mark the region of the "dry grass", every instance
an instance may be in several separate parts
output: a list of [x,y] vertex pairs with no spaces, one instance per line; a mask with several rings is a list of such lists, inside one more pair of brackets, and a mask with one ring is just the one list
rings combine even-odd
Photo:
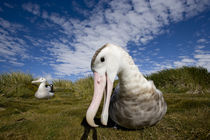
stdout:
[[23,98],[33,97],[35,91],[37,87],[36,85],[32,85],[31,82],[33,80],[32,75],[19,72],[14,72],[12,73],[5,73],[0,75],[0,94],[1,96],[12,97],[25,97]]
[[63,80],[59,79],[61,80],[55,80],[52,82],[54,86],[54,90],[57,92],[61,91],[69,93],[74,91],[74,87],[72,82],[68,80]]

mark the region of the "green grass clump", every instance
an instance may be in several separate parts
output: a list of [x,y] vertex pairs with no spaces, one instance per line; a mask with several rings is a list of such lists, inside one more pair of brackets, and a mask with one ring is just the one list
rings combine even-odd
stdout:
[[207,69],[200,67],[183,67],[181,68],[173,69],[169,69],[163,70],[157,73],[152,74],[148,76],[147,75],[147,79],[153,80],[157,88],[158,88],[164,92],[183,93],[183,92],[194,93],[204,93],[209,92],[210,82],[210,74],[207,70]]
[[74,90],[74,87],[72,82],[68,80],[64,80],[58,79],[60,80],[55,80],[52,82],[54,87],[55,92],[61,92],[59,91],[65,92],[63,91],[67,92],[70,92],[71,94]]
[[93,77],[89,76],[90,77],[80,79],[75,82],[74,84],[75,94],[78,96],[90,98],[93,94],[94,89],[93,82],[94,84]]
[[55,92],[55,94],[60,94],[60,92],[65,92],[67,94],[73,94],[81,98],[85,97],[89,97],[90,93],[92,96],[93,92],[93,78],[90,76],[89,76],[85,78],[82,78],[73,83],[74,82],[72,82],[68,80],[57,80],[53,81],[54,88]]
[[12,97],[32,97],[34,94],[37,88],[37,86],[31,84],[31,82],[33,79],[31,75],[30,74],[26,74],[19,72],[13,72],[11,73],[5,73],[0,75],[0,94],[1,96]]

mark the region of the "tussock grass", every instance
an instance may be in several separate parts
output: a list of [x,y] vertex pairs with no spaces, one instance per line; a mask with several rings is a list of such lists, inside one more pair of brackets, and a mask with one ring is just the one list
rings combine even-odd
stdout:
[[68,80],[57,80],[53,81],[54,89],[55,89],[55,93],[58,94],[65,92],[65,94],[73,94],[78,97],[81,98],[85,97],[86,99],[90,97],[91,98],[90,94],[93,94],[93,78],[90,76],[85,78],[80,79],[75,82],[74,83]]
[[165,92],[170,93],[170,92],[175,93],[187,92],[190,93],[203,93],[210,92],[210,73],[208,73],[207,69],[200,67],[183,67],[181,68],[173,69],[169,69],[163,70],[159,72],[147,76],[147,79],[149,79],[153,80],[156,86],[156,87]]
[[60,80],[54,80],[52,83],[54,87],[54,90],[57,92],[61,92],[59,91],[65,92],[69,92],[67,93],[71,92],[70,93],[74,91],[73,83],[71,81],[67,80],[63,80],[59,79]]
[[31,82],[33,79],[31,75],[30,74],[26,74],[19,72],[15,72],[11,73],[5,73],[0,75],[0,96],[4,96],[9,97],[13,96],[14,97],[31,97],[33,96],[35,91],[37,87],[37,86],[31,84]]
[[91,96],[89,95],[93,95],[93,88],[94,90],[93,81],[93,77],[89,76],[89,77],[77,80],[74,84],[75,94],[78,96],[86,98],[91,99]]

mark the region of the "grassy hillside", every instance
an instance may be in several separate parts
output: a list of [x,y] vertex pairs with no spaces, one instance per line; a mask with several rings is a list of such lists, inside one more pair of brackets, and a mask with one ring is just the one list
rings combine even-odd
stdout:
[[65,92],[69,93],[70,91],[70,93],[74,91],[74,87],[72,82],[68,80],[54,80],[52,83],[54,87],[54,90],[56,90],[56,92],[62,91],[60,92]]
[[0,94],[1,96],[12,97],[22,97],[26,98],[28,97],[32,97],[34,96],[34,92],[37,90],[37,86],[36,85],[32,85],[31,82],[33,79],[31,75],[30,74],[26,74],[19,72],[15,72],[11,73],[5,73],[0,75]]
[[[11,74],[4,74],[0,76],[0,85],[1,89],[0,96],[0,139],[64,139],[111,139],[115,140],[122,139],[132,139],[130,140],[140,139],[210,139],[210,94],[187,94],[183,91],[178,94],[174,94],[165,92],[164,97],[168,105],[168,110],[165,116],[157,125],[140,130],[132,130],[116,129],[110,126],[106,127],[101,126],[98,128],[92,128],[88,126],[84,118],[85,118],[86,111],[91,101],[93,93],[93,77],[88,77],[74,82],[62,80],[53,81],[55,89],[55,97],[51,99],[47,100],[42,99],[42,100],[35,99],[33,95],[38,87],[31,84],[32,76],[21,73],[13,73]],[[101,111],[101,107],[96,118],[96,122],[99,122]],[[12,78],[17,80],[8,81],[14,85],[7,85],[5,80],[11,79]],[[167,89],[167,88],[162,83],[157,86]],[[201,88],[207,89],[206,84]],[[8,79],[4,77],[10,77]]]
[[149,79],[153,80],[157,88],[161,89],[164,92],[170,93],[168,92],[177,93],[185,92],[190,93],[203,93],[210,92],[210,73],[208,73],[207,69],[200,67],[183,67],[181,68],[173,69],[169,69],[163,70],[159,72],[147,76],[147,79]]

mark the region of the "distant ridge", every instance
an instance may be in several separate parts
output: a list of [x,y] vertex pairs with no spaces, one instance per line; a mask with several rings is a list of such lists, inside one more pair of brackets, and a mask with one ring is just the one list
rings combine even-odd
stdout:
[[182,92],[197,94],[206,93],[210,93],[210,73],[205,68],[201,67],[185,67],[187,66],[179,68],[173,69],[168,69],[157,72],[150,75],[146,76],[147,79],[153,80],[157,88],[158,88],[164,92],[171,93],[184,93]]

